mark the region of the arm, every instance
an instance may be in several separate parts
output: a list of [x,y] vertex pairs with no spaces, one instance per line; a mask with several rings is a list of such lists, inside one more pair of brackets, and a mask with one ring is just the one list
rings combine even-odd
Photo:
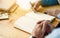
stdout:
[[45,38],[60,38],[60,28],[57,28],[53,30],[49,35],[45,36]]

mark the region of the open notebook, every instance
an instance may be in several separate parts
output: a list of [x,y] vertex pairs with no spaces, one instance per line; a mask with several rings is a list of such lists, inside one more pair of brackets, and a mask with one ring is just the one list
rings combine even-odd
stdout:
[[18,28],[29,33],[31,33],[34,27],[38,21],[44,20],[48,20],[52,21],[55,17],[48,15],[40,13],[38,14],[33,12],[29,12],[31,13],[28,13],[24,16],[21,17],[17,20],[16,21],[14,24],[16,28]]

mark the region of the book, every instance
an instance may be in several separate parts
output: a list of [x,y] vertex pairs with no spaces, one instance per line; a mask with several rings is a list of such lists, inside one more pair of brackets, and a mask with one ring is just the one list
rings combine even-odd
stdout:
[[17,20],[16,21],[14,24],[14,28],[15,27],[22,30],[26,32],[31,33],[34,27],[38,21],[44,20],[48,20],[52,21],[55,17],[45,14],[41,13],[39,13],[30,12],[28,13],[24,16],[21,17]]

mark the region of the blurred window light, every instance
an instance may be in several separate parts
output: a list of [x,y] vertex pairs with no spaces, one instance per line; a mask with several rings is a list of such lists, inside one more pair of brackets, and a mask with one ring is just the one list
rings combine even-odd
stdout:
[[22,8],[26,10],[27,10],[31,8],[31,6],[30,1],[32,3],[38,1],[36,0],[17,0],[17,4]]

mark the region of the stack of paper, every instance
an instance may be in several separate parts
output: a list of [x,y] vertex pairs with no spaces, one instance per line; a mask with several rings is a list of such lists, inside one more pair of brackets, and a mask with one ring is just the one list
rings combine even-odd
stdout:
[[40,13],[38,14],[33,12],[29,12],[31,13],[28,13],[24,16],[21,17],[17,20],[16,21],[14,24],[16,28],[18,28],[25,31],[29,33],[31,33],[34,27],[38,21],[44,20],[48,20],[52,21],[55,17],[48,15]]

